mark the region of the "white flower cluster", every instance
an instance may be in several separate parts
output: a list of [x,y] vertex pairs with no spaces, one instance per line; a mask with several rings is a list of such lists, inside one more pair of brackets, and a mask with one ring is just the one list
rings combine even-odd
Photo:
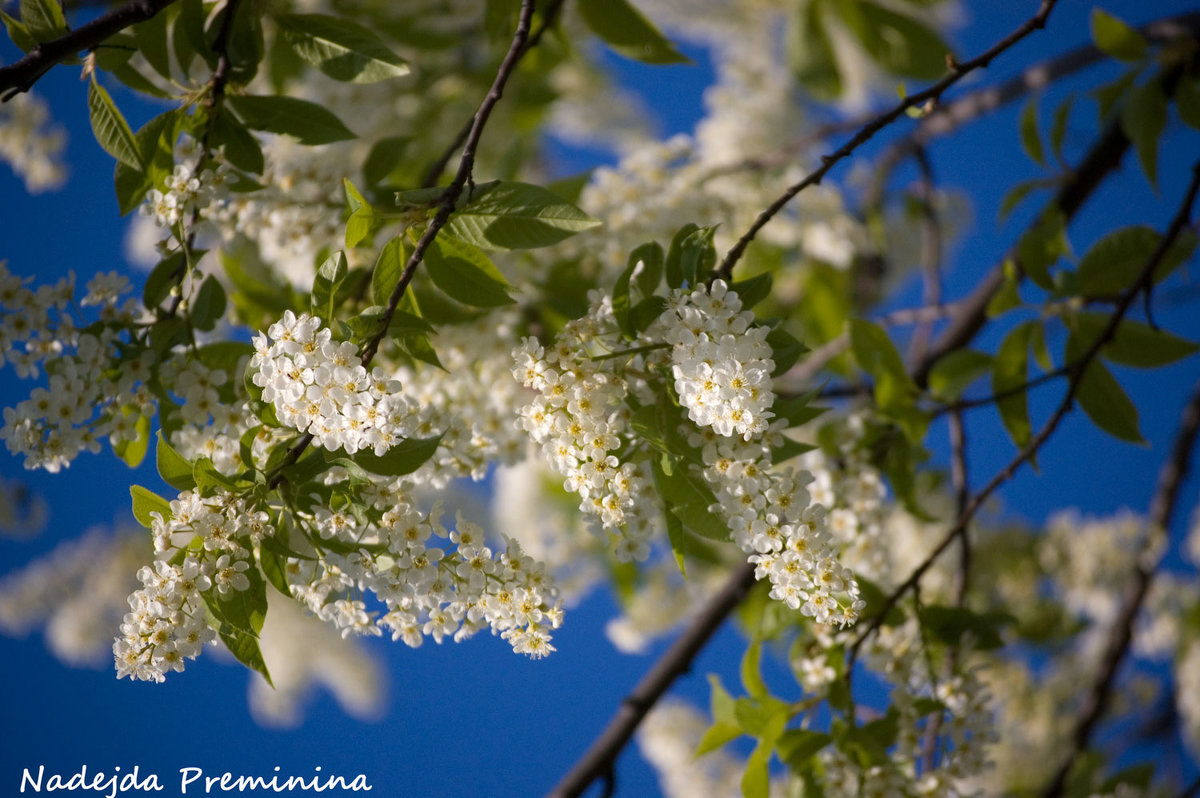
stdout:
[[[894,546],[887,543],[886,535],[895,535],[895,528],[890,528],[885,534],[886,504],[886,489],[879,471],[869,463],[861,445],[865,419],[860,415],[850,415],[837,425],[837,457],[831,457],[819,448],[801,455],[801,465],[813,474],[813,482],[808,486],[812,501],[827,508],[829,529],[841,552],[840,559],[855,571],[885,587],[895,584],[907,575],[909,562],[896,560]],[[914,548],[924,552],[924,545]]]
[[42,285],[34,292],[0,262],[0,366],[11,362],[19,377],[36,378],[43,364],[49,374],[48,386],[32,389],[29,398],[5,410],[0,436],[10,452],[25,457],[25,468],[58,472],[84,450],[99,452],[99,440],[107,435],[113,446],[135,438],[138,418],[155,414],[155,400],[146,386],[156,356],[144,349],[135,356],[122,355],[118,346],[123,340],[120,325],[132,322],[141,304],[131,298],[118,306],[119,294],[128,285],[114,275],[100,275],[90,282],[82,304],[99,304],[101,318],[118,322],[87,333],[80,332],[78,322],[66,311],[74,295],[73,278],[64,279],[54,286]]
[[413,436],[420,426],[419,412],[414,402],[400,392],[401,384],[377,367],[370,373],[362,366],[355,346],[349,342],[332,340],[331,330],[323,327],[320,319],[306,313],[298,316],[288,309],[280,321],[270,327],[267,334],[254,336],[255,354],[250,361],[254,384],[262,388],[262,400],[272,404],[281,423],[313,435],[316,443],[329,450],[344,449],[348,455],[367,448],[381,455],[402,439]]
[[[168,672],[184,670],[186,660],[198,657],[203,645],[216,639],[207,622],[205,592],[214,591],[214,599],[249,589],[253,555],[243,541],[257,542],[267,530],[267,514],[245,504],[242,500],[224,493],[208,498],[187,490],[170,503],[171,517],[166,520],[156,513],[152,529],[156,560],[152,565],[142,567],[137,573],[143,587],[129,595],[129,610],[121,625],[122,636],[114,640],[113,653],[119,678],[162,682]],[[179,552],[186,552],[176,564]]]
[[60,159],[66,143],[66,132],[58,126],[49,126],[49,114],[46,104],[36,95],[24,93],[12,97],[0,105],[0,160],[6,161],[24,182],[29,193],[38,193],[56,188],[66,179],[66,170]]
[[747,441],[760,437],[767,429],[774,400],[771,379],[774,363],[770,346],[766,342],[767,328],[753,325],[754,317],[750,311],[741,311],[741,302],[736,292],[730,291],[725,282],[717,279],[710,288],[700,286],[691,291],[677,291],[668,302],[668,308],[657,322],[658,334],[672,346],[671,359],[676,391],[691,420],[700,426],[710,426],[722,436],[740,435]]
[[628,432],[628,408],[623,404],[628,388],[610,360],[591,358],[589,346],[613,336],[616,326],[609,298],[596,296],[587,315],[566,325],[554,347],[545,350],[534,338],[527,338],[513,354],[516,365],[512,374],[525,385],[540,392],[540,396],[521,410],[520,426],[538,443],[551,466],[566,477],[564,488],[581,496],[580,510],[597,518],[605,529],[617,535],[616,553],[622,560],[645,560],[649,554],[648,542],[657,508],[646,499],[652,484],[643,464],[621,463],[614,453],[623,446],[622,436]]
[[203,217],[214,212],[211,208],[218,207],[227,200],[229,194],[227,186],[230,170],[225,164],[196,172],[187,164],[177,163],[171,175],[166,178],[165,191],[155,188],[150,191],[139,211],[141,215],[151,217],[161,226],[172,229],[194,214]]
[[863,605],[851,572],[841,564],[829,530],[824,506],[814,504],[805,486],[813,480],[809,472],[772,468],[770,444],[781,441],[782,429],[770,427],[774,397],[771,376],[774,366],[766,328],[752,326],[753,314],[742,310],[739,296],[718,279],[709,290],[701,286],[690,292],[676,291],[663,313],[646,334],[650,339],[670,342],[672,371],[680,401],[699,430],[680,429],[702,452],[705,476],[719,502],[712,509],[725,517],[735,543],[757,564],[756,576],[771,580],[771,596],[821,623],[851,624]]
[[771,596],[821,623],[847,625],[854,622],[864,605],[852,573],[841,563],[828,526],[826,507],[813,503],[807,487],[813,476],[790,467],[772,468],[768,442],[783,433],[775,432],[754,443],[713,434],[692,434],[693,445],[700,446],[705,465],[703,472],[719,503],[712,508],[726,518],[733,540],[756,565],[756,578],[771,581]]
[[527,399],[526,393],[511,374],[510,355],[515,345],[519,311],[505,307],[465,323],[441,325],[431,341],[445,370],[422,364],[418,367],[400,366],[393,376],[404,386],[402,393],[421,408],[423,428],[417,432],[422,437],[443,433],[436,453],[414,476],[414,480],[442,489],[452,478],[468,476],[475,480],[484,479],[491,465],[513,463],[524,455],[528,438],[511,422],[517,410]]
[[[510,643],[516,652],[539,658],[553,651],[550,632],[562,624],[562,612],[556,588],[543,567],[525,554],[515,541],[507,540],[504,551],[494,552],[486,545],[480,528],[459,516],[453,532],[441,525],[437,508],[426,516],[404,501],[396,490],[380,489],[374,506],[381,511],[378,522],[365,524],[344,508],[316,507],[311,522],[319,538],[356,546],[374,543],[386,548],[388,557],[374,557],[362,548],[345,555],[329,549],[314,559],[290,559],[288,567],[292,593],[322,619],[341,629],[343,634],[380,635],[384,630],[413,647],[419,646],[427,634],[439,643],[448,635],[458,642],[487,627]],[[370,589],[387,609],[380,618],[353,594]],[[434,545],[434,538],[447,539],[450,545]]]

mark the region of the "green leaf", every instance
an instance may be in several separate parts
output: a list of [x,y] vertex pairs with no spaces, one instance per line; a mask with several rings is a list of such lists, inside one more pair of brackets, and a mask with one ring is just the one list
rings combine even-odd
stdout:
[[[1173,363],[1200,350],[1200,344],[1185,339],[1135,320],[1124,318],[1116,328],[1111,339],[1101,350],[1104,356],[1115,363],[1141,368],[1155,368]],[[1079,313],[1075,320],[1076,333],[1079,337],[1081,346],[1085,348],[1098,338],[1109,322],[1110,315],[1095,313]]]
[[0,17],[3,21],[7,32],[13,43],[23,52],[27,53],[36,47],[38,42],[26,24],[0,10]]
[[265,166],[262,149],[257,139],[246,127],[243,123],[222,107],[211,121],[209,129],[210,143],[216,147],[221,147],[226,159],[238,169],[255,174],[262,174]]
[[881,411],[898,422],[912,442],[922,440],[929,418],[913,407],[917,389],[906,369],[899,353],[885,330],[873,322],[857,319],[852,319],[848,321],[852,351],[861,368],[874,378],[874,399]]
[[[653,242],[637,247],[629,256],[626,267],[616,281],[612,295],[612,304],[614,315],[623,334],[627,340],[633,340],[637,333],[632,314],[631,283],[635,271],[638,271],[640,287],[644,294],[652,293],[662,275],[663,254],[661,246]],[[646,286],[640,282],[648,271],[652,277],[646,277],[645,281],[649,286],[649,291],[645,290]]]
[[344,252],[338,251],[324,261],[317,271],[311,290],[311,312],[326,325],[331,325],[336,316],[336,299],[339,288],[345,279],[348,271]]
[[229,95],[225,101],[249,128],[295,137],[301,144],[316,145],[351,139],[356,137],[336,116],[323,107],[307,101],[285,96],[253,95]]
[[680,53],[663,35],[654,24],[626,0],[579,0],[578,8],[589,28],[617,52],[630,58],[651,64],[690,63],[689,59]]
[[371,237],[376,229],[383,221],[375,209],[363,196],[348,178],[343,178],[343,185],[348,205],[351,213],[346,223],[345,234],[345,244],[347,248],[353,248]]
[[1038,286],[1047,290],[1053,290],[1054,284],[1049,270],[1062,256],[1070,253],[1070,247],[1066,237],[1066,217],[1058,207],[1054,206],[1041,215],[1033,226],[1023,234],[1017,245],[1017,255],[1022,268]]
[[1049,137],[1052,152],[1060,164],[1065,164],[1062,153],[1062,149],[1073,104],[1073,96],[1068,96],[1055,110],[1051,126]]
[[832,736],[826,733],[803,729],[793,729],[783,732],[777,743],[777,751],[779,758],[793,770],[798,770],[805,766],[813,756],[827,746],[833,740]]
[[766,337],[766,341],[772,350],[772,359],[774,366],[771,377],[778,377],[784,374],[794,366],[801,356],[811,350],[781,326],[776,326],[769,331]]
[[143,296],[143,304],[149,311],[157,308],[169,295],[171,288],[177,284],[176,277],[181,273],[185,263],[185,255],[180,252],[168,256],[159,262],[149,274],[144,287]]
[[[1096,357],[1091,360],[1077,384],[1075,399],[1088,417],[1101,429],[1121,440],[1136,443],[1146,443],[1140,431],[1138,410],[1106,366]],[[1080,359],[1089,346],[1074,332],[1067,340],[1065,362],[1075,362]]]
[[209,332],[224,315],[227,304],[225,290],[215,276],[210,274],[205,279],[195,297],[191,302],[190,315],[191,322],[196,329]]
[[361,450],[352,457],[352,461],[371,473],[386,476],[401,476],[413,473],[434,455],[443,437],[439,435],[431,438],[414,438],[403,440],[392,447],[382,456],[376,456],[372,450]]
[[168,80],[172,79],[170,63],[167,13],[157,13],[150,18],[133,26],[129,29],[135,40],[139,51],[150,65],[159,75]]
[[131,485],[130,490],[132,501],[132,511],[135,518],[140,524],[147,528],[152,528],[153,522],[152,513],[159,513],[164,520],[169,520],[173,515],[168,501],[139,485]]
[[773,284],[773,276],[769,271],[747,279],[732,283],[729,288],[737,294],[742,304],[742,309],[747,310],[752,308],[770,295]]
[[964,607],[932,605],[919,607],[918,613],[922,625],[933,637],[949,645],[959,645],[964,634],[970,634],[974,640],[973,647],[978,650],[994,650],[1002,647],[1004,642],[1000,635],[1001,628],[1016,622],[1016,618],[1010,614],[999,612],[978,613]]
[[843,87],[841,73],[823,17],[824,4],[817,2],[791,3],[794,13],[789,14],[786,35],[786,52],[792,72],[798,82],[819,100],[830,101],[837,99],[842,93]]
[[[716,262],[716,253],[713,240],[716,230],[715,226],[695,229],[679,241],[678,252],[678,265],[684,281],[688,286],[695,287],[708,281]],[[671,250],[675,251],[675,242],[673,241]]]
[[20,12],[21,22],[32,38],[39,43],[61,37],[69,31],[62,9],[56,0],[20,0]]
[[[1028,361],[1029,345],[1032,327],[1037,322],[1026,322],[1012,329],[998,347],[993,365],[992,382],[993,392],[997,394],[1025,385],[1028,381]],[[997,400],[996,406],[1006,429],[1018,447],[1022,447],[1030,440],[1032,429],[1028,407],[1028,390],[1020,390],[1013,394]]]
[[682,264],[682,247],[684,241],[699,229],[697,225],[689,223],[681,227],[674,235],[666,256],[664,267],[668,287],[674,289],[680,288],[684,285],[685,279]]
[[957,400],[967,388],[977,379],[990,371],[992,367],[992,358],[990,354],[968,349],[960,349],[948,353],[933,364],[929,374],[928,383],[931,391],[940,398],[949,401]]
[[1142,59],[1147,53],[1147,42],[1143,36],[1123,21],[1099,8],[1093,8],[1090,19],[1091,38],[1099,50],[1115,58],[1126,61],[1136,61]]
[[381,250],[372,273],[372,295],[377,305],[386,306],[402,275],[407,259],[405,243],[399,235],[389,240]]
[[443,230],[446,234],[485,250],[531,249],[552,245],[578,232],[597,226],[600,222],[544,188],[530,184],[499,181],[478,186],[467,202],[456,210]]
[[507,281],[483,251],[468,242],[438,238],[434,239],[426,250],[424,258],[428,273],[436,286],[452,298],[467,305],[487,308],[513,304]]
[[287,579],[286,570],[286,557],[266,542],[269,539],[265,539],[259,549],[259,563],[266,581],[282,594],[291,598],[290,586]]
[[166,177],[172,173],[175,165],[174,148],[178,134],[181,117],[179,109],[173,109],[149,120],[134,136],[139,152],[140,166],[133,167],[119,161],[115,166],[114,181],[121,213],[125,215],[137,207],[151,188],[162,184]]
[[131,468],[138,468],[148,452],[150,432],[150,418],[142,414],[134,406],[125,406],[119,410],[127,417],[136,414],[135,427],[135,438],[131,440],[124,440],[114,448],[115,454]]
[[385,180],[401,163],[408,145],[411,140],[408,136],[393,136],[380,139],[374,143],[363,164],[363,179],[368,186],[374,186]]
[[132,169],[140,171],[144,169],[138,145],[131,129],[105,89],[97,82],[94,73],[89,83],[87,100],[91,125],[96,138],[101,147],[119,161]]
[[762,698],[770,694],[762,678],[761,671],[761,640],[755,638],[747,648],[741,661],[740,672],[743,687],[749,695],[758,698]]
[[279,14],[275,18],[286,39],[300,57],[336,80],[363,84],[381,81],[409,74],[409,65],[396,54],[371,30],[349,19],[319,14]]
[[202,593],[218,633],[239,662],[259,672],[270,682],[270,677],[258,645],[258,635],[262,628],[267,612],[267,602],[264,582],[257,568],[252,566],[244,572],[251,585],[245,590],[233,590],[223,595],[214,587]]
[[801,396],[786,398],[777,396],[771,408],[775,419],[787,419],[789,427],[801,426],[818,417],[831,408],[827,407],[815,406],[810,403],[815,399],[815,391]]
[[710,712],[715,723],[706,732],[702,738],[696,752],[697,757],[722,746],[745,733],[737,720],[734,700],[723,687],[717,674],[708,674],[710,686]]
[[175,450],[166,440],[160,431],[158,435],[156,451],[156,464],[159,475],[167,484],[179,491],[192,490],[196,485],[193,475],[193,465]]
[[[1085,297],[1109,297],[1116,296],[1131,288],[1160,242],[1161,235],[1150,227],[1138,225],[1122,228],[1110,233],[1093,245],[1080,259],[1077,270],[1079,290]],[[1178,238],[1156,269],[1154,277],[1155,283],[1163,280],[1190,257],[1197,244],[1196,234],[1186,233]]]
[[1045,156],[1039,130],[1037,97],[1033,96],[1027,103],[1021,115],[1019,124],[1021,143],[1024,150],[1028,157],[1040,166],[1046,166]]
[[1122,129],[1132,142],[1136,151],[1144,173],[1152,186],[1157,186],[1158,140],[1166,125],[1167,119],[1167,101],[1161,86],[1157,80],[1151,80],[1146,84],[1135,89],[1128,98],[1121,110],[1120,122]]
[[867,54],[886,70],[895,74],[929,81],[940,77],[946,72],[946,56],[953,51],[935,31],[913,18],[867,0],[854,3],[838,3],[835,7],[842,13],[843,19],[862,44]]
[[1175,104],[1182,122],[1195,129],[1200,130],[1200,84],[1186,77],[1181,79],[1175,90]]

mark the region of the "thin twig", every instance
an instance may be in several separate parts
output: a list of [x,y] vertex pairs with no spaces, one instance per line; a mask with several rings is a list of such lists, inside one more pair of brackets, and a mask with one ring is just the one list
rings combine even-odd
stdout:
[[618,755],[644,717],[677,677],[688,671],[692,661],[729,614],[744,598],[754,583],[755,565],[747,563],[741,566],[721,589],[701,610],[665,653],[659,658],[623,702],[604,730],[568,773],[549,794],[553,798],[572,798],[579,795],[597,778],[602,778],[611,771]]
[[[1125,600],[1110,632],[1099,676],[1089,691],[1080,709],[1065,759],[1043,794],[1047,798],[1061,795],[1070,771],[1080,753],[1086,749],[1093,731],[1107,708],[1118,669],[1131,642],[1134,621],[1148,591],[1161,556],[1157,550],[1168,530],[1175,510],[1181,483],[1190,465],[1192,450],[1200,423],[1200,383],[1183,413],[1171,456],[1163,466],[1149,512],[1149,530],[1143,553],[1125,590]],[[1195,164],[1187,196],[1167,233],[1156,249],[1149,268],[1143,270],[1139,283],[1152,284],[1154,268],[1186,224],[1197,193],[1200,189],[1200,160]]]
[[[464,147],[455,178],[442,194],[435,216],[416,244],[390,297],[386,309],[379,322],[379,330],[364,346],[360,361],[364,368],[368,367],[376,354],[407,287],[413,279],[427,249],[448,221],[465,186],[472,176],[476,150],[492,109],[502,96],[504,88],[524,52],[535,0],[522,0],[518,23],[512,43],[487,94],[473,117],[470,131]],[[311,435],[306,435],[288,453],[285,465],[294,463],[313,439]],[[282,477],[282,465],[269,484],[274,488]]]
[[[239,0],[228,0],[223,17],[212,45],[212,50],[217,56],[217,62],[210,77],[207,103],[209,111],[203,133],[200,139],[200,150],[192,174],[198,176],[211,157],[210,139],[216,116],[222,106],[230,73],[231,63],[228,53],[228,42]],[[189,232],[183,244],[185,253],[189,253],[171,276],[171,281],[181,289],[174,295],[166,314],[167,318],[175,316],[183,298],[182,283],[187,273],[190,260],[190,253],[194,246],[201,211],[198,206],[192,212],[189,224]]]
[[879,629],[889,612],[909,590],[913,588],[943,552],[964,532],[975,515],[992,493],[1013,476],[1019,467],[1034,457],[1070,410],[1085,371],[1102,347],[1110,341],[1132,303],[1152,280],[1154,272],[1185,226],[1200,185],[1200,161],[1193,166],[1192,179],[1179,210],[1133,284],[1122,296],[1104,328],[1090,346],[1072,366],[1066,393],[1049,420],[1018,454],[975,495],[944,537],[902,583],[889,594],[880,610],[866,625],[849,648],[849,663],[853,665],[863,644],[869,636]]
[[[1109,58],[1107,54],[1090,44],[1033,64],[1014,77],[996,85],[973,89],[951,101],[935,106],[909,135],[892,145],[877,164],[878,171],[886,174],[906,157],[913,147],[928,145],[933,139],[950,134],[967,123],[1068,76]],[[742,171],[764,171],[791,164],[798,154],[804,153],[832,136],[852,133],[872,121],[873,113],[822,124],[771,153],[716,167],[704,179]],[[1164,42],[1200,32],[1200,11],[1150,21],[1136,29],[1151,42]]]
[[[968,473],[966,432],[962,413],[956,410],[949,419],[948,430],[952,454],[951,463],[951,480],[955,493],[956,514],[960,515],[965,512],[970,500]],[[959,538],[960,546],[959,566],[955,576],[954,590],[955,606],[964,607],[970,581],[971,547],[969,532],[965,531]],[[930,719],[926,728],[922,756],[922,772],[927,774],[934,768],[942,718],[942,713],[935,713]],[[957,666],[960,652],[958,645],[948,648],[943,669],[944,679],[951,678]]]
[[761,229],[793,198],[807,187],[818,184],[836,164],[847,157],[879,131],[904,115],[909,109],[936,102],[944,92],[966,75],[980,68],[984,68],[996,57],[1036,30],[1043,28],[1057,0],[1042,0],[1037,13],[1014,31],[979,56],[963,63],[953,63],[947,76],[927,89],[907,97],[889,111],[878,116],[859,130],[857,134],[832,154],[822,157],[822,165],[788,189],[759,215],[755,221],[727,254],[714,275],[719,279],[729,280],[735,265],[747,247]]
[[[880,158],[874,168],[879,174],[888,174],[917,148],[926,146],[932,139],[948,135],[964,125],[1028,94],[1048,86],[1060,79],[1109,58],[1107,54],[1090,44],[1030,66],[1018,75],[995,86],[975,91],[933,109],[909,136],[893,144]],[[1137,29],[1149,41],[1162,42],[1200,33],[1200,11],[1151,21]]]
[[[438,181],[452,157],[464,144],[472,129],[474,122],[473,117],[461,128],[439,158],[426,170],[421,184],[423,188],[431,188],[436,186]],[[544,12],[538,28],[531,33],[524,44],[520,56],[537,45],[547,30],[554,22],[565,0],[551,0]]]
[[11,65],[0,67],[0,101],[7,101],[17,94],[28,91],[49,69],[59,62],[97,45],[113,35],[135,24],[149,19],[175,0],[135,0],[109,12],[58,38],[37,45],[23,57]]

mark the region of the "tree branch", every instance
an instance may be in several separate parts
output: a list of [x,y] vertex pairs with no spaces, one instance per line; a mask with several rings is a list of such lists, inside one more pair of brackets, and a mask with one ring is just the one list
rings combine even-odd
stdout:
[[[460,130],[441,156],[426,171],[421,184],[423,188],[431,188],[437,185],[438,181],[450,160],[467,139],[474,124],[473,117]],[[566,0],[551,0],[542,15],[542,20],[537,29],[531,33],[525,42],[518,58],[537,45],[547,30],[555,21]]]
[[[435,216],[416,244],[390,297],[385,311],[379,322],[379,331],[365,344],[361,357],[361,363],[364,368],[368,367],[376,354],[407,287],[411,282],[428,248],[449,219],[464,188],[472,175],[476,150],[492,109],[502,96],[504,88],[524,52],[535,0],[522,0],[518,23],[512,43],[487,94],[473,117],[471,126],[455,178],[442,194]],[[311,435],[305,435],[288,453],[283,465],[294,463],[313,439]],[[270,482],[270,487],[275,487],[282,478],[283,469],[282,465]]]
[[939,99],[943,93],[966,75],[977,69],[984,68],[996,57],[1036,30],[1043,28],[1057,0],[1042,0],[1037,13],[1014,31],[979,56],[961,64],[953,63],[947,76],[932,86],[903,100],[889,111],[877,116],[848,141],[832,154],[822,157],[822,165],[788,189],[759,215],[753,224],[728,253],[715,273],[716,278],[728,281],[731,277],[733,268],[757,233],[794,197],[807,187],[818,184],[836,164],[847,157],[879,131],[901,117],[909,110]]
[[753,564],[747,563],[741,566],[721,589],[700,611],[685,630],[656,662],[622,703],[602,733],[549,794],[553,798],[572,798],[581,794],[593,781],[611,771],[618,755],[647,713],[677,678],[689,670],[692,661],[729,614],[745,597],[755,582]]
[[22,58],[8,66],[0,67],[0,101],[7,101],[17,94],[28,91],[50,68],[59,62],[84,50],[92,48],[111,36],[135,24],[149,19],[175,0],[133,0],[56,39],[39,44]]
[[1177,213],[1133,284],[1122,296],[1108,322],[1097,338],[1072,366],[1066,393],[1049,420],[1018,454],[973,497],[947,533],[934,549],[913,571],[908,578],[888,595],[882,607],[853,642],[849,650],[849,661],[852,666],[864,641],[882,625],[884,619],[905,593],[914,587],[937,559],[965,530],[985,501],[1027,461],[1034,457],[1043,444],[1048,440],[1071,408],[1086,369],[1104,345],[1110,341],[1134,300],[1152,282],[1154,272],[1185,227],[1200,184],[1200,160],[1192,168],[1192,179]]
[[[1161,557],[1157,543],[1166,535],[1176,508],[1180,486],[1190,467],[1192,451],[1200,424],[1200,382],[1183,413],[1171,456],[1160,471],[1157,488],[1149,509],[1149,528],[1143,554],[1124,592],[1125,597],[1105,648],[1100,675],[1092,686],[1080,708],[1067,756],[1043,794],[1047,798],[1062,795],[1070,771],[1080,753],[1086,749],[1093,731],[1107,708],[1118,669],[1131,643],[1135,618],[1146,596]],[[1167,234],[1155,253],[1159,261],[1186,223],[1200,183],[1200,162],[1196,163],[1187,197]],[[1152,281],[1152,267],[1142,275],[1147,288]]]

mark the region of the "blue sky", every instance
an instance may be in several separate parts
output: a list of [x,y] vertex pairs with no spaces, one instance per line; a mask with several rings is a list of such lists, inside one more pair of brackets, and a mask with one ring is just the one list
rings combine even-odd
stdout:
[[[49,771],[132,769],[159,773],[172,795],[180,767],[197,766],[209,771],[268,775],[276,764],[286,773],[309,776],[319,764],[326,773],[365,774],[380,796],[530,795],[546,791],[584,749],[665,644],[654,645],[645,657],[616,653],[601,633],[616,611],[612,597],[602,591],[571,611],[555,642],[559,652],[538,663],[512,654],[505,642],[485,636],[461,644],[425,645],[418,649],[372,640],[391,681],[386,714],[374,724],[348,718],[327,695],[316,695],[299,729],[263,730],[251,721],[245,700],[247,674],[206,655],[162,685],[116,681],[111,670],[69,670],[51,656],[37,633],[27,640],[0,639],[0,671],[9,687],[1,714],[0,794],[17,789],[21,768],[45,765]],[[71,269],[84,281],[95,271],[124,268],[110,162],[91,138],[85,107],[85,88],[72,68],[62,68],[44,79],[38,89],[52,100],[56,120],[69,128],[71,180],[62,191],[29,198],[8,171],[0,167],[0,204],[5,211],[0,250],[12,270],[48,282]],[[1060,506],[1076,506],[1099,516],[1126,507],[1144,511],[1183,400],[1198,372],[1194,358],[1150,377],[1117,371],[1140,409],[1148,448],[1125,445],[1100,436],[1080,413],[1073,414],[1041,456],[1041,476],[1027,468],[1001,493],[1005,513],[1034,522]],[[946,282],[948,296],[959,296],[995,263],[1030,217],[1027,209],[1002,226],[994,222],[1003,187],[1038,170],[1019,150],[1015,107],[977,123],[964,134],[933,146],[931,154],[940,180],[971,193],[975,224],[954,251],[954,268]],[[24,473],[15,458],[0,452],[0,475],[25,481],[51,503],[50,527],[32,543],[0,542],[0,561],[7,572],[89,526],[127,517],[129,483],[158,484],[151,464],[132,474],[108,455],[80,457],[65,474]],[[1119,178],[1104,186],[1071,230],[1076,252],[1118,221],[1165,226],[1186,183],[1185,167],[1199,149],[1195,132],[1175,132],[1164,141],[1162,183],[1156,195],[1128,158]],[[708,72],[701,57],[696,67],[649,68],[613,59],[623,81],[643,93],[667,132],[691,129]],[[989,82],[1011,73],[1014,66],[1086,41],[1088,6],[1063,2],[1046,33],[1036,34],[982,77]],[[984,3],[971,8],[972,20],[954,36],[961,53],[974,54],[1032,13],[1033,3]],[[707,672],[717,672],[734,685],[741,642],[734,631],[723,629],[674,692],[707,707]],[[1013,449],[989,410],[971,415],[973,482],[979,486],[1012,457]],[[631,749],[620,759],[617,782],[620,796],[654,794],[654,776]],[[1188,9],[1187,2],[1105,4],[1134,22]],[[1200,338],[1200,325],[1186,309],[1163,309],[1156,316],[1166,329]],[[1033,395],[1034,418],[1044,418],[1061,394],[1051,387]],[[5,371],[0,398],[8,407],[29,391]],[[1068,139],[1068,155],[1077,157],[1089,140],[1090,120]],[[944,430],[935,427],[929,438],[936,458],[945,463]],[[1194,477],[1184,489],[1184,517],[1198,492]],[[895,303],[914,304],[920,291],[913,285]],[[1043,102],[1043,120],[1049,116],[1053,94]],[[579,154],[569,170],[587,166]]]

